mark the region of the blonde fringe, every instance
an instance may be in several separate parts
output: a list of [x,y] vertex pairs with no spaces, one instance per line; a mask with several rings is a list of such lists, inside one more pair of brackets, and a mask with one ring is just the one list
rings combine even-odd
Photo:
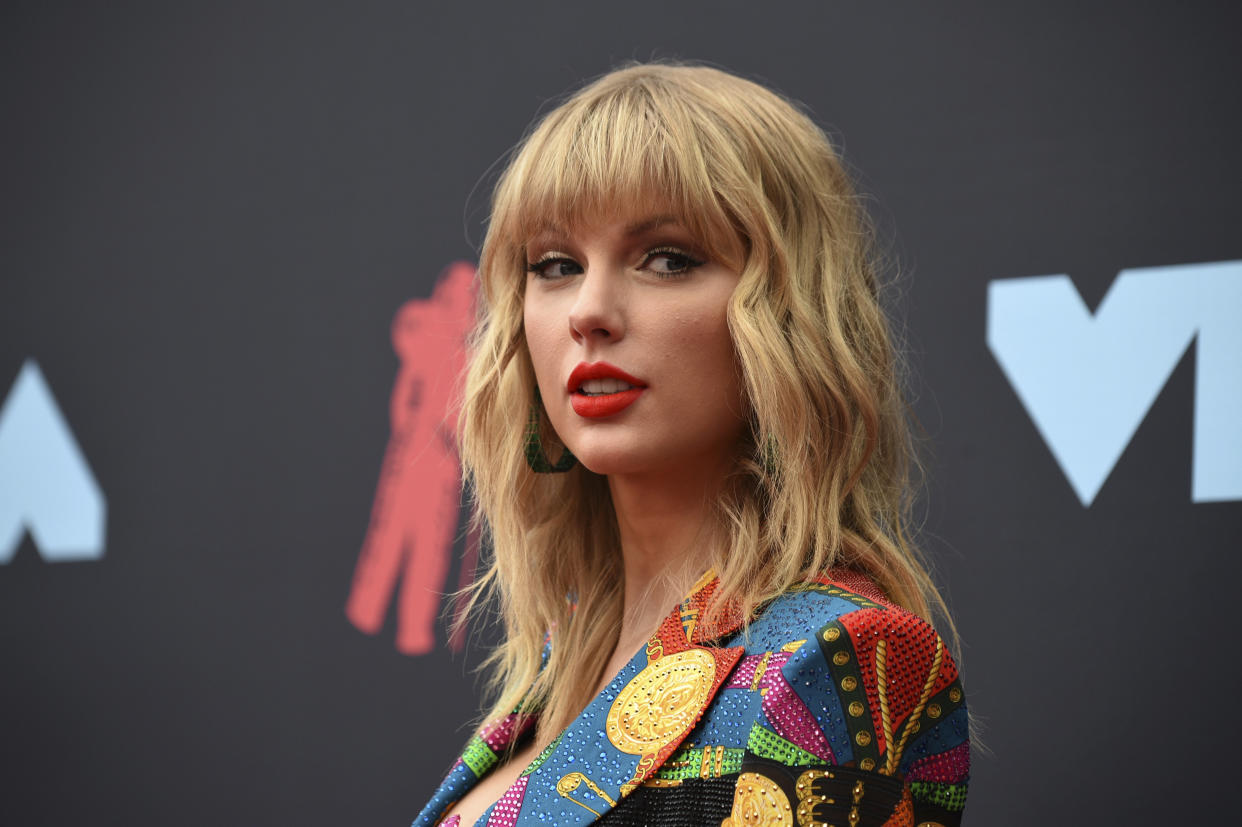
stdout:
[[[623,603],[618,531],[606,480],[578,466],[566,474],[534,475],[524,461],[522,440],[535,384],[522,329],[526,239],[543,227],[608,216],[659,198],[719,259],[741,270],[727,317],[752,408],[751,439],[717,507],[722,537],[712,562],[722,580],[721,600],[734,599],[748,609],[837,565],[865,572],[895,603],[947,629],[956,644],[956,631],[911,536],[913,449],[888,321],[880,305],[869,224],[847,175],[824,133],[791,104],[763,87],[712,68],[661,64],[631,66],[606,75],[555,109],[525,138],[496,187],[480,265],[480,319],[472,340],[461,422],[461,451],[490,565],[470,597],[472,609],[491,596],[503,622],[505,640],[489,659],[495,702],[488,717],[508,713],[530,687],[529,707],[541,706],[540,736],[558,733],[592,696],[616,643]],[[554,458],[561,448],[555,433],[545,427],[544,442]],[[541,671],[543,644],[549,631],[556,641]]]

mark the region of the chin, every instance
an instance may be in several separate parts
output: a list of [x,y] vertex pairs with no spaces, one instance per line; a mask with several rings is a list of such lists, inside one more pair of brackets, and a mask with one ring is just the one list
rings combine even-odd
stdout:
[[606,451],[585,451],[583,455],[574,452],[580,464],[593,473],[605,476],[619,474],[633,473],[643,470],[643,464],[630,455]]
[[655,456],[648,446],[631,444],[629,440],[619,440],[614,437],[604,440],[580,440],[578,446],[570,449],[578,460],[587,470],[600,475],[629,474],[649,471],[659,464],[659,457]]

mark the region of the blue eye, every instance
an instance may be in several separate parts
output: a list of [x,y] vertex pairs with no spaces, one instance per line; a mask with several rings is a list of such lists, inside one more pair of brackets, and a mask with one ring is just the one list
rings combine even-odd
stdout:
[[643,263],[643,268],[647,269],[661,277],[673,277],[683,275],[696,267],[702,266],[704,262],[679,249],[671,248],[659,248],[649,251]]
[[527,265],[527,271],[537,278],[552,280],[580,274],[584,271],[579,264],[570,258],[559,255],[549,255]]

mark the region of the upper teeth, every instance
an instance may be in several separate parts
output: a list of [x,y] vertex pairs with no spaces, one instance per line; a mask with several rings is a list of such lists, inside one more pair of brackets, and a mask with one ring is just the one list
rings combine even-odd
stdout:
[[580,392],[588,394],[609,394],[631,389],[631,385],[621,380],[613,378],[588,379],[582,383],[580,387]]

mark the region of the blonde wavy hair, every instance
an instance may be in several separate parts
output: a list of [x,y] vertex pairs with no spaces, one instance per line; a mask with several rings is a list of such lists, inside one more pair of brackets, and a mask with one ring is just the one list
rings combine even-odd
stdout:
[[[480,260],[479,322],[472,341],[462,412],[461,455],[475,498],[475,516],[493,553],[472,597],[495,596],[506,638],[489,660],[497,699],[489,717],[509,713],[528,690],[526,709],[541,708],[540,733],[545,739],[560,731],[592,697],[617,640],[623,601],[619,535],[606,479],[578,465],[565,474],[534,474],[524,459],[525,428],[536,385],[523,331],[526,243],[538,230],[615,214],[629,205],[660,203],[660,213],[671,212],[718,258],[741,271],[727,319],[752,413],[750,431],[716,509],[720,534],[709,561],[721,578],[720,601],[735,600],[747,610],[838,565],[863,572],[897,604],[931,621],[933,611],[952,626],[910,534],[912,447],[890,328],[880,304],[870,225],[841,162],[824,132],[792,103],[758,84],[704,65],[643,64],[615,70],[578,91],[540,121],[515,150],[494,191],[489,225]],[[553,461],[561,448],[542,414],[544,445]],[[543,665],[544,644],[550,629],[555,643]]]

